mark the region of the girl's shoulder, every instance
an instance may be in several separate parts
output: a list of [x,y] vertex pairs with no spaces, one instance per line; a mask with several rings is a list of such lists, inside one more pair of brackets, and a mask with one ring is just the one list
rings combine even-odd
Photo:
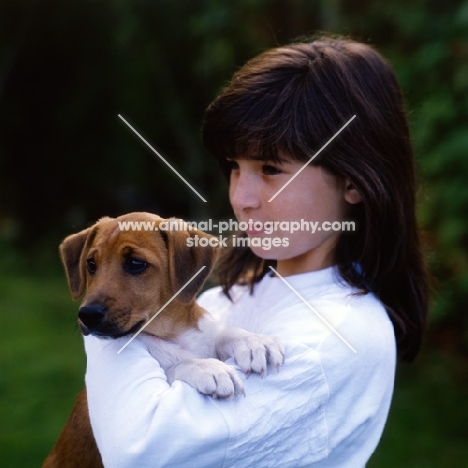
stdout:
[[373,334],[379,335],[380,331],[387,337],[393,338],[393,329],[383,304],[372,294],[363,294],[346,283],[337,273],[337,268],[331,267],[323,270],[285,277],[266,275],[254,288],[252,292],[248,286],[235,285],[230,291],[231,300],[224,294],[219,286],[204,292],[199,299],[199,304],[226,325],[239,327],[262,333],[281,334],[285,339],[301,337],[300,341],[308,342],[313,347],[317,346],[323,337],[328,335],[333,328],[343,329],[343,333],[351,335],[353,340],[360,341],[363,336]]

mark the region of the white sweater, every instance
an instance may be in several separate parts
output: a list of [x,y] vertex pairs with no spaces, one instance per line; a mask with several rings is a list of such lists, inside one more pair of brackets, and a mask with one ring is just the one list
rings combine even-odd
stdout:
[[254,373],[245,381],[246,396],[230,401],[220,401],[200,394],[185,383],[178,381],[169,386],[163,371],[147,350],[143,341],[136,339],[120,354],[116,353],[129,339],[104,340],[88,336],[85,340],[88,362],[86,380],[92,427],[106,468],[153,468],[160,467],[189,468],[273,468],[277,467],[362,468],[379,442],[388,413],[393,390],[396,350],[393,327],[381,303],[372,294],[352,296],[353,290],[337,278],[336,268],[286,277],[287,282],[300,293],[358,352],[353,352],[279,278],[267,276],[256,287],[252,296],[244,286],[233,288],[234,305],[216,288],[203,293],[198,302],[225,324],[279,337],[286,346],[286,360],[279,373],[272,369],[264,379]]

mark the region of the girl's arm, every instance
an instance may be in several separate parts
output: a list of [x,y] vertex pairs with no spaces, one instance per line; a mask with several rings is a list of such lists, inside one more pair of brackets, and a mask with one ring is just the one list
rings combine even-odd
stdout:
[[364,466],[379,441],[387,416],[392,394],[396,352],[392,326],[381,303],[369,296],[351,298],[346,305],[333,301],[314,302],[314,306],[324,315],[328,314],[332,324],[357,350],[356,355],[347,347],[305,307],[299,304],[268,309],[269,320],[257,332],[279,337],[286,347],[285,363],[278,373],[273,369],[263,380],[257,373],[244,380],[246,395],[229,401],[217,400],[202,395],[186,384],[178,381],[169,386],[163,371],[138,338],[120,353],[116,353],[128,339],[104,340],[91,337],[85,337],[88,365],[86,378],[91,423],[106,468],[187,467],[200,466],[208,468],[251,466],[266,468],[286,466],[324,468],[355,468]]
[[88,360],[86,380],[91,420],[95,437],[106,468],[204,467],[239,466],[269,467],[274,466],[304,466],[327,456],[327,430],[324,411],[328,396],[327,385],[316,353],[300,344],[287,344],[287,362],[278,374],[274,371],[263,379],[257,375],[252,375],[244,382],[247,396],[228,401],[216,400],[202,395],[186,384],[178,381],[169,387],[164,372],[149,354],[142,341],[135,339],[121,354],[116,353],[128,339],[104,340],[93,337],[85,337]]

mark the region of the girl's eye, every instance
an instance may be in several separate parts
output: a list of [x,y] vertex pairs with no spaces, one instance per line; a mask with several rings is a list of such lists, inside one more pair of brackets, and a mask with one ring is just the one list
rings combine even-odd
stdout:
[[280,169],[274,166],[270,165],[263,165],[262,167],[262,171],[264,175],[274,175],[281,174],[282,172]]

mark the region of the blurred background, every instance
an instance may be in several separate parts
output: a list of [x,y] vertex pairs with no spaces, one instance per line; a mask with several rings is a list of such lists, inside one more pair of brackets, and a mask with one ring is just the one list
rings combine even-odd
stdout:
[[[194,220],[229,216],[226,187],[216,167],[202,147],[199,134],[204,108],[245,60],[269,48],[321,30],[345,35],[373,44],[393,63],[407,101],[420,183],[418,220],[426,233],[428,262],[437,281],[424,351],[415,363],[400,365],[389,423],[369,467],[468,467],[468,310],[468,0],[393,0],[387,3],[374,0],[67,0],[2,0],[0,4],[0,330],[0,459],[3,467],[39,467],[56,439],[84,382],[85,359],[80,335],[75,325],[77,305],[71,301],[56,249],[64,235],[78,231],[105,214],[113,216],[139,209]],[[203,204],[125,125],[117,116],[121,113],[209,202]]]

